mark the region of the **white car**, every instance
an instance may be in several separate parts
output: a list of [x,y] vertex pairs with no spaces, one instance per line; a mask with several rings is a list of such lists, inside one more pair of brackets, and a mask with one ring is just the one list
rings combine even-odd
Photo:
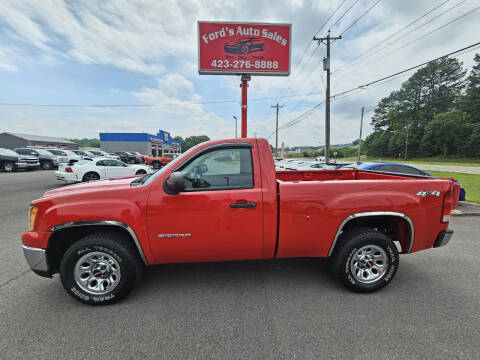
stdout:
[[70,183],[91,181],[115,177],[149,174],[153,172],[150,167],[142,165],[128,165],[116,159],[97,158],[89,160],[81,160],[71,165],[60,165],[58,171],[55,172],[57,179]]
[[54,155],[56,155],[58,160],[59,165],[64,163],[69,164],[77,162],[82,159],[82,156],[78,155],[72,151],[70,150],[50,149],[51,148],[47,149],[46,150]]

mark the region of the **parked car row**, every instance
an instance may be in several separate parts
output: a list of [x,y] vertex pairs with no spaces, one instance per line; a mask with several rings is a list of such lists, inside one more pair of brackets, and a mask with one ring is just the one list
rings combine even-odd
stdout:
[[6,172],[10,172],[14,171],[18,169],[22,169],[31,170],[39,167],[40,165],[38,158],[31,156],[25,155],[21,155],[14,151],[9,149],[0,148],[0,167]]
[[23,169],[28,170],[38,169],[49,170],[58,168],[62,164],[71,164],[87,158],[92,159],[102,157],[107,157],[111,159],[119,160],[120,156],[113,154],[109,154],[100,150],[69,150],[54,148],[50,148],[26,147],[24,148],[18,148],[10,149],[0,148],[0,168],[6,172],[10,172]]
[[145,175],[153,172],[149,166],[141,165],[127,164],[119,160],[105,157],[90,158],[86,158],[70,165],[60,165],[58,170],[55,173],[57,179],[67,183],[86,182],[109,178],[136,175]]
[[275,165],[276,171],[295,170],[332,170],[338,168],[338,165],[332,164],[328,164],[323,161],[315,161],[292,159],[288,158],[286,159],[275,159]]

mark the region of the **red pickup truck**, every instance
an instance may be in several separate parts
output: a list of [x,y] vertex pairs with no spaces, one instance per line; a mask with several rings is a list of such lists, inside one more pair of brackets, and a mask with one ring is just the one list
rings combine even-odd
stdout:
[[406,254],[445,245],[454,233],[448,227],[452,203],[453,185],[451,180],[413,176],[401,176],[361,170],[332,170],[275,172],[272,154],[267,140],[250,138],[207,142],[196,146],[152,175],[111,179],[64,187],[46,192],[43,197],[32,202],[30,210],[30,230],[22,235],[24,254],[32,270],[40,275],[50,277],[58,271],[65,290],[76,299],[89,304],[105,304],[114,302],[125,296],[139,279],[145,266],[166,263],[309,257],[331,257],[335,275],[346,287],[354,291],[369,292],[379,289],[392,280],[399,266],[399,253]]

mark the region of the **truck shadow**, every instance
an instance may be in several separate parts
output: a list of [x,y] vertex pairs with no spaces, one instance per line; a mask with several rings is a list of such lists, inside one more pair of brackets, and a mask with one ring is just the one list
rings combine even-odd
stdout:
[[264,260],[200,263],[165,264],[147,268],[143,280],[135,290],[135,295],[143,296],[147,293],[161,291],[174,291],[189,288],[200,288],[205,289],[205,287],[222,288],[234,287],[259,288],[267,284],[272,286],[289,284],[303,286],[322,286],[326,288],[339,287],[332,275],[329,259],[300,258],[296,259]]

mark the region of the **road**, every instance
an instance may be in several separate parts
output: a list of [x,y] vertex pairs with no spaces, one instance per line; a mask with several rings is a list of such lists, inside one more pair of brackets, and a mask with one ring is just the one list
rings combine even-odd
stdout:
[[450,165],[445,165],[425,164],[421,164],[409,163],[407,164],[429,172],[429,170],[434,171],[456,172],[461,173],[472,174],[476,174],[480,175],[480,166],[472,166]]
[[456,232],[449,246],[401,257],[399,270],[395,279],[389,286],[374,294],[354,294],[341,287],[330,277],[327,261],[308,259],[256,262],[163,265],[148,270],[144,279],[128,298],[117,304],[105,307],[85,306],[65,294],[57,275],[52,279],[41,278],[28,270],[20,246],[20,235],[26,229],[28,203],[45,191],[59,186],[52,172],[38,171],[31,173],[0,174],[0,251],[0,359],[63,359],[67,358],[146,359],[181,358],[252,359],[294,358],[303,359],[475,359],[480,351],[480,298],[478,249],[479,217],[455,217],[450,225]]

